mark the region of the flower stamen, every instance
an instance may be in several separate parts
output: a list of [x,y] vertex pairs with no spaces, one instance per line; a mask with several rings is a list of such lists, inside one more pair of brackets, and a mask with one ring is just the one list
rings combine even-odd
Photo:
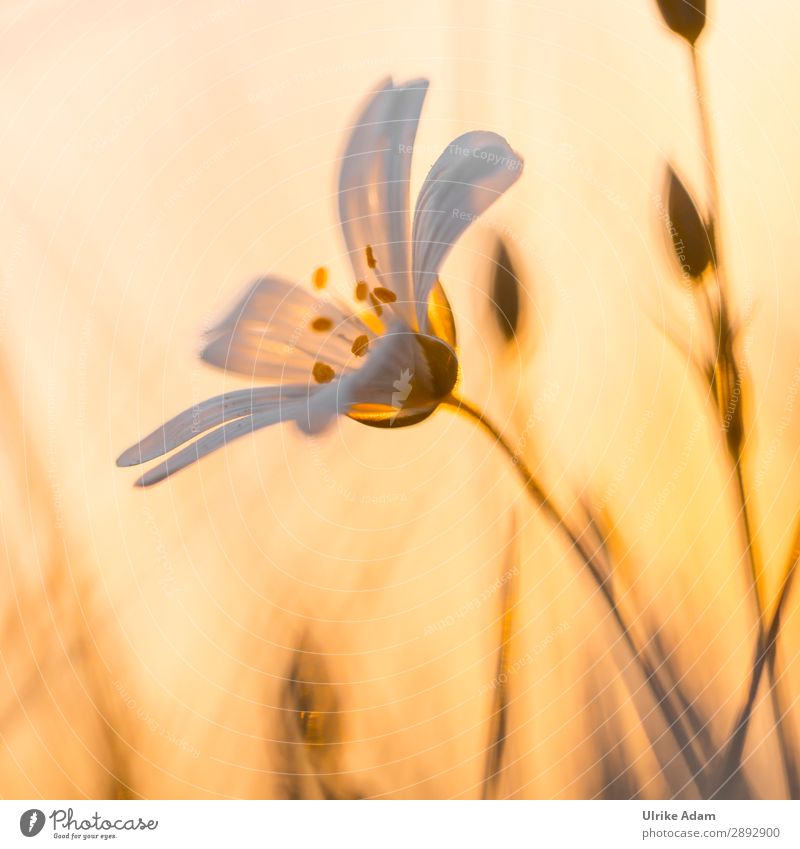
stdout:
[[387,288],[379,286],[373,290],[375,297],[383,303],[392,303],[397,300],[397,296],[394,292]]
[[319,290],[323,289],[326,287],[328,280],[328,270],[324,267],[318,267],[313,273],[312,278],[314,287]]
[[369,293],[369,288],[367,283],[363,280],[359,280],[356,284],[355,291],[355,296],[358,301],[366,301]]
[[372,247],[368,244],[365,249],[366,257],[367,264],[370,269],[375,269],[377,265],[377,261],[374,255]]
[[368,352],[369,344],[369,339],[367,335],[363,334],[356,338],[353,342],[351,350],[356,357],[362,357]]
[[374,309],[376,315],[379,317],[382,315],[383,310],[380,302],[373,292],[369,292],[369,298],[371,303]]
[[333,322],[330,318],[323,316],[315,318],[311,323],[311,326],[314,331],[323,332],[330,330],[333,326]]
[[315,380],[319,384],[323,384],[331,382],[335,376],[335,372],[333,368],[327,364],[319,361],[315,362],[312,370],[312,374]]

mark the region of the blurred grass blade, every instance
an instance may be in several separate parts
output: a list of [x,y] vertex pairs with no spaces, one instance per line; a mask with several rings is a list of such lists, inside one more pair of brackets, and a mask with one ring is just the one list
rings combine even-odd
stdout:
[[501,600],[502,608],[500,619],[501,629],[495,676],[493,683],[494,694],[492,713],[490,720],[490,739],[487,756],[482,796],[485,799],[497,798],[497,789],[502,771],[503,756],[505,749],[508,732],[508,704],[510,646],[513,630],[513,619],[518,597],[517,580],[519,569],[515,542],[517,538],[517,523],[514,519],[511,532],[512,548],[512,555],[509,559],[510,565],[502,577],[503,585]]
[[333,680],[324,654],[311,646],[305,639],[295,651],[283,695],[283,710],[286,721],[285,760],[284,772],[286,797],[297,799],[336,799],[357,797],[339,779],[341,754],[343,749],[341,714],[336,684]]

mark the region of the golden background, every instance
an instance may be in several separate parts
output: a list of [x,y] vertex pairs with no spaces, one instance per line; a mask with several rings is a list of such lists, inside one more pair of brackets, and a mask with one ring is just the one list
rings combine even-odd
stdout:
[[[114,468],[119,452],[174,413],[242,382],[198,362],[199,335],[238,298],[248,280],[269,270],[306,283],[318,264],[349,275],[335,213],[337,157],[362,96],[384,75],[432,80],[415,151],[412,197],[441,148],[460,132],[484,127],[502,134],[527,160],[524,177],[457,246],[442,275],[458,320],[466,396],[483,404],[565,503],[589,497],[609,527],[617,590],[639,632],[667,647],[670,667],[721,743],[746,694],[755,636],[730,474],[701,389],[664,328],[692,335],[655,206],[668,158],[704,203],[704,165],[685,45],[664,27],[654,2],[296,2],[9,2],[0,8],[0,363],[2,463],[0,478],[0,794],[7,797],[479,797],[483,792],[506,578],[512,574],[516,603],[508,649],[508,727],[502,767],[492,795],[543,798],[696,796],[607,609],[554,528],[533,509],[505,456],[468,421],[441,411],[421,425],[390,434],[340,419],[332,434],[310,440],[286,424],[242,440],[153,490],[134,490],[132,471]],[[800,362],[798,296],[798,10],[787,1],[713,3],[705,39],[728,265],[750,370],[748,465],[770,598],[777,590],[797,515]],[[488,293],[498,235],[509,245],[524,290],[520,335],[507,345],[493,323]],[[745,770],[756,796],[786,796],[768,700],[762,697],[748,739]],[[780,652],[791,727],[798,727],[797,596],[787,606]]]

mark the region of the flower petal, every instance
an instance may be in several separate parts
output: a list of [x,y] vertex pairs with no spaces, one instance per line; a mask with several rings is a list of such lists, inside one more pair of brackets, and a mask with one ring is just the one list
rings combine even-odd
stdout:
[[[341,369],[350,357],[353,338],[370,331],[357,317],[346,314],[335,304],[281,278],[268,276],[256,280],[233,310],[207,336],[207,343],[201,354],[203,360],[220,368],[264,380],[301,382],[307,379],[316,360],[324,352],[325,363]],[[325,331],[314,330],[314,326],[318,319],[327,319]]]
[[518,179],[522,172],[523,160],[501,136],[491,132],[473,131],[458,137],[444,151],[431,169],[420,191],[413,222],[413,249],[414,291],[419,326],[424,329],[427,325],[428,298],[437,281],[439,269],[453,245],[470,224],[487,209]]
[[348,372],[341,379],[320,387],[308,398],[308,402],[299,409],[294,416],[296,423],[300,430],[307,434],[319,434],[326,430],[339,413],[346,414],[350,404],[346,399],[346,383]]
[[294,417],[305,404],[300,402],[289,404],[276,404],[253,414],[222,425],[171,456],[165,461],[147,472],[136,481],[135,486],[146,487],[153,485],[226,445],[232,441],[257,430]]
[[[357,280],[369,280],[372,273],[376,274],[382,286],[391,289],[399,298],[395,308],[410,322],[414,321],[413,289],[410,271],[409,223],[410,219],[409,180],[414,139],[428,84],[423,78],[397,86],[389,79],[368,101],[355,123],[342,160],[339,183],[339,212],[344,236]],[[368,258],[367,247],[373,251]]]
[[295,385],[279,387],[260,387],[235,391],[211,398],[177,415],[120,455],[116,464],[122,467],[137,465],[167,453],[204,432],[219,425],[260,411],[296,401],[308,394],[308,387]]

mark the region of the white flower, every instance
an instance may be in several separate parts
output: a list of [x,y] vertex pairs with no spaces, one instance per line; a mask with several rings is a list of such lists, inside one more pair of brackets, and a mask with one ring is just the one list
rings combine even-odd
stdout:
[[152,485],[239,436],[281,421],[293,420],[306,432],[320,432],[336,415],[346,415],[365,424],[384,427],[414,424],[429,416],[450,394],[459,376],[454,322],[437,274],[451,248],[466,228],[520,177],[523,161],[497,133],[474,131],[458,137],[442,152],[423,183],[411,223],[409,212],[409,174],[416,130],[428,83],[424,79],[397,86],[388,79],[367,102],[354,127],[342,160],[339,181],[339,215],[354,274],[351,301],[330,291],[327,270],[319,267],[313,274],[314,292],[273,276],[257,280],[236,307],[211,333],[201,357],[210,364],[275,384],[232,392],[212,398],[170,420],[119,457],[118,466],[136,465],[162,455],[195,438],[200,437],[137,480],[139,486]]

